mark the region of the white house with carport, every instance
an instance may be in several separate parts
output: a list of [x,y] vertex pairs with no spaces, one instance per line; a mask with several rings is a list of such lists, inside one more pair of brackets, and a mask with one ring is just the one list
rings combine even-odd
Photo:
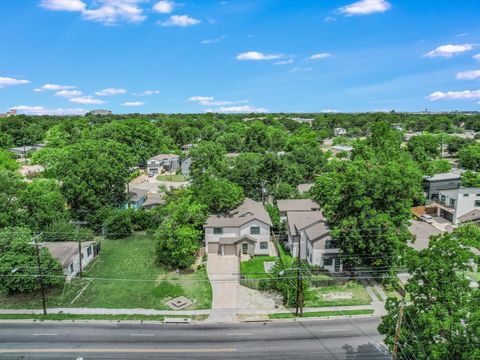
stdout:
[[446,219],[456,225],[469,222],[480,222],[480,188],[470,187],[462,187],[455,189],[439,190],[438,200],[434,202],[437,209],[437,215]]
[[262,203],[246,198],[242,204],[235,209],[227,213],[211,215],[204,226],[205,234],[205,245],[209,254],[245,256],[262,255],[270,255],[274,253],[273,244],[271,241],[270,230],[272,223],[270,218]]

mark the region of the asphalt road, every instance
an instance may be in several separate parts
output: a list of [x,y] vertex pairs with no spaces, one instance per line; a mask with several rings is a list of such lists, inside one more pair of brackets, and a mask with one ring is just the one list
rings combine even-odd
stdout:
[[4,322],[0,323],[0,359],[158,359],[316,359],[391,359],[381,344],[381,338],[376,329],[380,318],[358,318],[313,321],[239,324],[225,325],[206,324],[178,325],[111,323],[72,323]]

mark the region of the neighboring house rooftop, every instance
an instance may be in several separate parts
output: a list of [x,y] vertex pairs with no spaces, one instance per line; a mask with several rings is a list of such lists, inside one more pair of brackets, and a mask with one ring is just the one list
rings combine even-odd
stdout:
[[308,238],[312,242],[321,238],[330,233],[330,229],[327,224],[323,222],[320,222],[316,224],[305,229],[305,232]]
[[456,180],[460,180],[461,176],[464,171],[465,170],[456,170],[446,173],[444,173],[436,174],[432,176],[424,176],[424,180],[431,182],[439,181]]
[[281,200],[277,200],[277,205],[280,212],[297,211],[308,211],[317,210],[320,208],[317,203],[310,199],[285,199]]
[[179,157],[179,155],[173,154],[159,154],[154,156],[147,160],[150,161],[154,161],[152,160],[161,161],[171,159],[178,159]]
[[147,198],[145,202],[142,205],[142,207],[150,207],[163,204],[165,203],[165,200],[163,199],[164,193],[149,193],[148,195],[147,193]]
[[304,193],[309,191],[314,185],[314,183],[303,183],[305,184],[300,184],[297,186],[297,190],[301,193]]
[[341,151],[349,152],[353,150],[353,148],[352,146],[342,145],[336,145],[332,146],[332,149],[337,151]]
[[[63,268],[71,264],[76,255],[78,257],[78,243],[74,241],[62,241],[60,242],[45,242],[44,244],[52,256],[59,261],[62,265]],[[93,241],[86,241],[82,243],[82,248],[85,248],[96,242]]]
[[428,247],[429,239],[431,236],[438,235],[442,233],[440,230],[429,224],[423,221],[412,220],[408,228],[411,234],[413,234],[416,238],[414,242],[409,242],[408,245],[417,250],[421,250]]
[[258,220],[272,227],[272,223],[270,217],[264,208],[262,203],[246,197],[243,203],[235,209],[226,214],[215,214],[208,217],[205,227],[238,227],[252,220]]
[[134,189],[129,192],[129,195],[130,201],[135,202],[137,202],[143,197],[147,194],[147,192],[146,190],[138,189]]
[[23,176],[26,176],[30,174],[36,174],[44,171],[44,167],[40,165],[22,165],[19,171]]
[[326,220],[321,211],[288,211],[287,214],[287,218],[290,234],[295,235],[297,231],[300,231],[305,228],[319,222]]
[[472,221],[476,221],[480,220],[480,211],[479,209],[475,209],[462,215],[458,217],[458,221],[459,221],[462,223],[470,222]]

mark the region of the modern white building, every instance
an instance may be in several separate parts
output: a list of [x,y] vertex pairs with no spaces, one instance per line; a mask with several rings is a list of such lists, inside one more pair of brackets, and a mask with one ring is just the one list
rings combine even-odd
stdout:
[[468,222],[480,222],[480,188],[468,187],[462,187],[455,189],[439,190],[438,199],[434,203],[437,208],[437,215],[450,221],[456,225]]
[[271,220],[262,203],[246,198],[240,206],[233,210],[225,214],[221,214],[211,215],[204,226],[205,234],[205,245],[209,254],[245,256],[262,255],[269,255],[273,253],[270,231],[272,225]]
[[147,172],[153,174],[160,174],[164,172],[176,172],[180,165],[180,157],[175,154],[159,154],[147,160]]
[[343,136],[347,134],[347,130],[344,128],[335,128],[334,131],[334,135],[337,136]]

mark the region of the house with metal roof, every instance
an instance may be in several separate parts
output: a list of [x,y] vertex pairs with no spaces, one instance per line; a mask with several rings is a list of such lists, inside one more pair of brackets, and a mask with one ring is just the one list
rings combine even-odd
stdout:
[[442,173],[436,174],[432,176],[424,176],[423,181],[423,188],[426,196],[428,200],[438,200],[440,190],[457,189],[461,186],[461,176],[464,171],[458,169],[446,173]]
[[246,198],[242,204],[235,209],[225,214],[215,214],[210,216],[207,220],[204,226],[205,234],[205,246],[209,254],[218,254],[224,256],[240,256],[269,255],[274,253],[273,244],[271,241],[270,230],[272,223],[270,218],[262,203]]

